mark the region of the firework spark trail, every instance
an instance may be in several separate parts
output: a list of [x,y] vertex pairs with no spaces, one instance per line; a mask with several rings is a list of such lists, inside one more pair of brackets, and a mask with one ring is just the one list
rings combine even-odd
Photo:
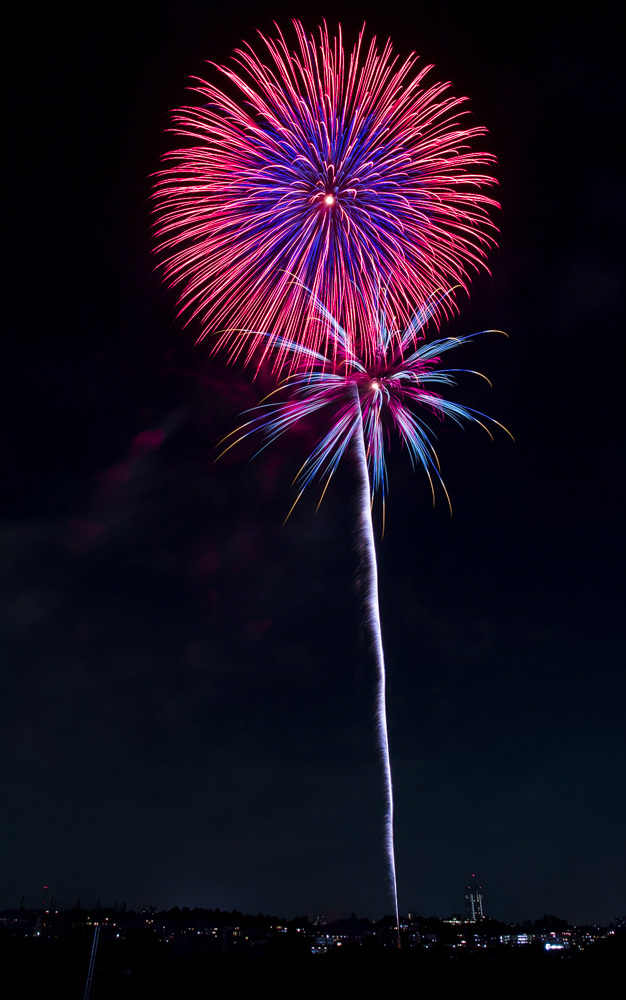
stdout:
[[378,570],[372,520],[372,501],[361,407],[358,391],[355,385],[354,389],[358,411],[358,428],[354,434],[359,476],[358,517],[360,539],[368,578],[365,603],[368,627],[371,634],[377,672],[376,718],[378,740],[385,785],[386,808],[385,813],[385,845],[391,894],[393,899],[396,922],[396,944],[400,948],[400,928],[394,838],[394,805],[386,704],[386,673],[380,614],[378,587]]
[[[195,88],[202,105],[179,110],[172,128],[184,144],[167,155],[155,184],[156,234],[165,276],[180,292],[181,313],[200,321],[200,338],[220,328],[215,344],[229,356],[258,364],[260,343],[276,370],[286,361],[278,342],[283,337],[325,352],[320,326],[311,320],[308,288],[348,330],[359,331],[361,358],[369,357],[376,346],[368,341],[378,283],[385,286],[390,312],[400,330],[409,320],[417,303],[429,300],[437,288],[458,285],[467,288],[470,274],[486,266],[486,252],[495,243],[489,211],[499,204],[484,192],[496,182],[489,172],[496,158],[476,146],[486,129],[466,124],[465,98],[451,97],[448,84],[425,81],[432,66],[418,67],[415,53],[401,60],[389,41],[379,47],[375,36],[367,43],[363,28],[351,51],[344,46],[341,30],[331,36],[325,23],[312,35],[294,20],[295,42],[292,48],[279,28],[275,38],[260,35],[261,54],[248,45],[235,51],[231,64],[214,67],[225,87],[197,78]],[[241,339],[241,327],[267,331],[264,338]],[[455,308],[449,297],[440,301],[441,318]]]
[[294,481],[299,491],[291,511],[305,490],[316,478],[324,481],[322,498],[332,477],[354,438],[359,476],[358,513],[359,533],[368,579],[365,599],[367,624],[372,639],[378,679],[376,702],[377,731],[386,793],[385,847],[399,939],[399,920],[393,822],[393,794],[386,712],[386,677],[378,595],[378,577],[372,518],[372,499],[378,490],[383,496],[383,512],[387,483],[386,453],[390,442],[390,431],[394,431],[408,451],[414,467],[420,466],[428,477],[434,502],[437,482],[450,502],[441,477],[431,429],[423,416],[450,419],[460,426],[465,422],[475,422],[491,436],[487,421],[509,433],[496,421],[475,410],[442,397],[432,386],[449,388],[457,383],[454,375],[467,369],[445,369],[440,366],[441,355],[477,337],[448,337],[412,347],[433,315],[437,303],[430,301],[421,308],[404,331],[395,330],[382,310],[376,328],[377,347],[375,359],[367,366],[356,356],[352,339],[318,299],[312,300],[319,319],[327,325],[328,357],[281,337],[280,350],[296,356],[300,366],[249,415],[249,419],[225,438],[223,453],[250,436],[258,433],[265,439],[257,454],[300,421],[328,407],[330,427],[303,464]]

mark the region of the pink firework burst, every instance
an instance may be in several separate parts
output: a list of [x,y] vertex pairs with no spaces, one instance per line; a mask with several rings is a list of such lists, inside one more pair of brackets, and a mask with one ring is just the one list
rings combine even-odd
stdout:
[[[224,88],[198,78],[194,89],[201,102],[176,113],[173,131],[185,141],[182,147],[168,154],[156,182],[157,239],[167,280],[180,291],[181,313],[200,322],[200,338],[219,329],[218,347],[249,362],[261,344],[276,366],[293,361],[281,351],[280,338],[294,340],[311,350],[324,352],[323,329],[310,314],[311,293],[360,341],[359,354],[367,358],[375,349],[377,288],[386,288],[387,309],[398,329],[408,324],[417,304],[433,300],[439,287],[467,286],[469,272],[483,267],[496,230],[487,213],[498,203],[484,192],[496,182],[489,172],[495,157],[472,147],[486,129],[465,124],[464,98],[451,96],[448,83],[426,83],[429,66],[418,69],[415,53],[402,61],[389,41],[380,49],[374,36],[368,44],[362,30],[351,52],[345,51],[340,28],[334,37],[324,23],[313,36],[295,20],[295,46],[291,48],[279,28],[275,39],[261,35],[262,55],[248,45],[235,51],[231,65],[213,67],[222,75]],[[238,333],[243,328],[271,331],[257,342]]]

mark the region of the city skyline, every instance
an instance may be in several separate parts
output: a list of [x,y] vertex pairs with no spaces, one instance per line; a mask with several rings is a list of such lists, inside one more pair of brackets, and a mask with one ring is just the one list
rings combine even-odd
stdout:
[[[351,912],[329,914],[299,911],[292,913],[279,913],[263,908],[251,914],[226,906],[179,905],[163,906],[145,902],[141,905],[129,906],[125,900],[86,900],[79,896],[73,903],[58,900],[49,886],[44,886],[37,901],[29,901],[23,894],[17,906],[0,907],[0,916],[9,922],[18,918],[20,914],[39,914],[40,918],[60,916],[80,913],[93,920],[93,915],[102,914],[101,922],[115,914],[121,919],[141,915],[150,919],[158,914],[213,913],[219,915],[222,922],[237,914],[249,921],[259,916],[264,922],[277,920],[291,924],[303,921],[313,928],[354,923],[394,927],[395,915],[392,910],[375,918],[368,914]],[[617,914],[609,921],[602,923],[595,921],[580,923],[569,921],[558,914],[545,912],[512,919],[504,919],[487,912],[484,905],[483,887],[473,877],[464,894],[465,913],[451,912],[447,914],[421,913],[409,907],[400,913],[401,926],[432,921],[444,925],[475,925],[478,930],[483,923],[488,934],[494,926],[526,928],[549,928],[552,932],[569,927],[613,927],[623,931],[626,926],[626,914]]]

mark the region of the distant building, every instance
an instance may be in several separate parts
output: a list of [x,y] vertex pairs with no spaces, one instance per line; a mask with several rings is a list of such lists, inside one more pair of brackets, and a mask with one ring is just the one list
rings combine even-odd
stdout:
[[482,888],[477,882],[473,873],[471,883],[467,886],[465,895],[466,905],[466,917],[468,921],[475,922],[483,920],[485,915],[484,910]]
[[501,944],[519,946],[528,945],[532,943],[534,936],[527,933],[514,933],[510,934],[500,935],[499,939]]

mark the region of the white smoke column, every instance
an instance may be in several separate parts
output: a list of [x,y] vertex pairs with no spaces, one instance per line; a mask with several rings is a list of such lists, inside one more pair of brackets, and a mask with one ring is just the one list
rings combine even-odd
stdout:
[[400,947],[400,931],[394,841],[394,808],[386,707],[386,674],[379,607],[377,562],[372,519],[372,502],[363,427],[363,421],[358,389],[355,384],[358,412],[355,438],[359,476],[358,493],[358,535],[367,578],[365,594],[366,623],[371,635],[377,674],[376,715],[377,734],[384,779],[386,805],[384,827],[384,838],[389,878],[396,918],[397,946]]

